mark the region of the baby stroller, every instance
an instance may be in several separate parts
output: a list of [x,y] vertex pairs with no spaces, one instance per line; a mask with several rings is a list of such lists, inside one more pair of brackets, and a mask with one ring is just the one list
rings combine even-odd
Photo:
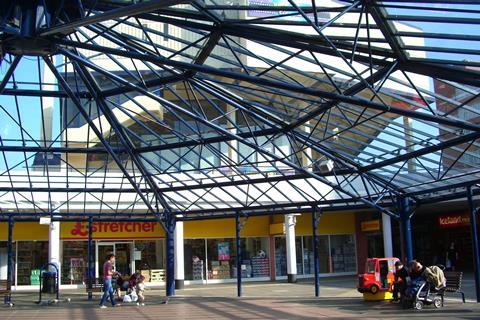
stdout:
[[402,298],[402,304],[404,308],[412,307],[417,310],[423,309],[424,305],[429,305],[433,304],[435,308],[439,308],[443,307],[443,290],[438,290],[430,283],[422,279],[419,283],[415,293],[412,295],[407,295]]
[[130,280],[125,281],[124,284],[126,288],[126,293],[123,299],[123,302],[135,302],[139,299],[138,298],[136,291],[136,287],[138,282],[140,282],[144,280],[144,276],[143,276],[139,273],[135,273],[128,279]]
[[[402,306],[405,308],[413,307],[414,309],[419,310],[423,309],[424,305],[429,305],[433,304],[435,308],[440,308],[444,306],[443,296],[444,294],[444,288],[440,289],[436,288],[434,284],[429,282],[423,277],[419,277],[418,279],[412,280],[405,292],[405,296],[402,296]],[[442,266],[438,266],[443,270]]]

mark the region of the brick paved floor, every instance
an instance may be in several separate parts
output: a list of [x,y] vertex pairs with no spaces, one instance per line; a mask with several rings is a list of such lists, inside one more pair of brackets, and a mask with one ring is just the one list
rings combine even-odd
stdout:
[[[448,318],[469,319],[480,319],[480,306],[470,301],[463,305],[458,297],[447,298],[445,308],[437,309],[427,305],[423,311],[403,310],[397,305],[386,302],[382,303],[364,302],[355,289],[355,279],[351,277],[330,279],[322,279],[321,298],[313,298],[313,286],[311,281],[302,281],[296,284],[278,283],[244,283],[244,298],[236,298],[236,284],[228,284],[201,286],[190,286],[183,290],[178,290],[176,297],[171,299],[165,305],[164,289],[151,288],[147,292],[147,306],[141,307],[131,304],[124,304],[118,308],[98,309],[99,295],[95,296],[95,301],[88,301],[84,292],[79,290],[64,290],[61,295],[61,302],[55,305],[38,305],[33,302],[38,299],[38,293],[20,292],[14,293],[13,299],[16,304],[14,308],[0,307],[0,320],[19,319],[46,320],[67,319],[83,319],[87,320],[106,319],[118,320],[129,319],[189,319],[193,320],[210,319],[315,319],[319,318],[338,319],[360,318],[365,319],[402,319],[413,318],[444,319]],[[70,297],[71,303],[62,301]]]

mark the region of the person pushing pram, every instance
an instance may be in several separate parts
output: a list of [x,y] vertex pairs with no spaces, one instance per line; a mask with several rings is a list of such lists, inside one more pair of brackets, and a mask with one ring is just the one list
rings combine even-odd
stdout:
[[[123,302],[136,302],[139,298],[138,294],[140,293],[138,289],[144,281],[144,276],[139,273],[134,273],[127,280],[121,277],[117,278],[117,298],[123,300]],[[121,297],[121,291],[126,291],[125,296]],[[141,294],[143,294],[143,290],[141,290]],[[141,299],[143,301],[143,295]]]
[[406,305],[410,302],[413,302],[413,306],[417,309],[421,309],[424,304],[429,304],[434,303],[437,308],[442,305],[436,305],[442,301],[435,296],[444,289],[446,285],[446,280],[442,269],[437,266],[432,266],[426,267],[416,260],[414,260],[409,263],[410,276],[410,280],[405,291],[405,296],[402,300],[404,301],[404,305]]

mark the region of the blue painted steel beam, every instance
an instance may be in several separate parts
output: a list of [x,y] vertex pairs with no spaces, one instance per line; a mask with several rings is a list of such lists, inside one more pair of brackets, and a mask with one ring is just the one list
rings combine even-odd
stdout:
[[[172,66],[184,70],[189,70],[247,82],[291,91],[316,97],[335,100],[380,111],[388,112],[417,119],[451,126],[476,131],[480,130],[480,126],[463,120],[455,119],[451,119],[435,115],[408,110],[400,107],[391,106],[371,101],[368,99],[356,96],[345,96],[341,94],[305,87],[299,85],[262,78],[227,70],[221,70],[213,67],[171,60],[151,54],[123,50],[101,46],[65,40],[59,40],[63,45],[112,54],[122,57],[126,57],[150,62],[155,64]],[[101,73],[105,74],[106,71],[67,50],[63,48],[59,48],[60,52],[69,58],[74,60],[81,61],[89,67]],[[119,81],[124,85],[135,87],[135,85],[124,81]]]
[[[170,101],[151,93],[143,88],[130,83],[126,80],[110,72],[105,70],[85,59],[65,49],[58,49],[64,54],[74,61],[83,65],[83,68],[87,67],[107,76],[110,79],[131,87],[137,91],[157,101],[170,111],[178,111],[207,126],[227,136],[229,136],[260,153],[265,155],[275,161],[281,162],[294,169],[320,181],[325,184],[331,187],[337,191],[345,194],[353,198],[357,197],[353,193],[345,189],[339,184],[338,185],[320,176],[313,172],[311,172],[287,159],[267,150],[262,148],[256,144],[242,138],[219,125],[212,123],[206,119],[188,110],[182,108]],[[397,215],[386,208],[382,207],[368,199],[359,197],[358,200],[376,209],[393,217]],[[306,90],[310,88],[302,88]]]
[[74,103],[74,104],[87,122],[92,130],[118,166],[127,179],[133,187],[137,192],[139,196],[151,212],[157,212],[151,205],[149,201],[145,196],[139,189],[139,187],[134,179],[130,175],[128,171],[127,171],[118,155],[113,151],[109,142],[104,138],[102,134],[91,119],[89,115],[83,107],[80,101],[61,74],[58,71],[49,58],[44,58],[45,62],[55,76],[59,83],[68,94],[70,98]]
[[174,247],[174,235],[175,221],[171,215],[166,216],[166,238],[167,236],[166,243],[167,258],[166,269],[166,296],[170,297],[175,295],[175,284],[174,277],[175,279],[174,264],[174,254],[175,256]]
[[411,223],[411,219],[409,209],[409,202],[407,197],[400,197],[399,199],[400,219],[401,223],[405,249],[406,261],[410,261],[414,259],[413,246],[412,232]]
[[[95,274],[93,266],[93,262],[94,258],[93,257],[94,253],[92,237],[92,231],[93,217],[89,217],[88,222],[88,268],[87,272],[88,276],[88,281],[87,285],[90,289],[92,288],[93,281],[95,280]],[[92,300],[93,298],[93,294],[91,290],[89,291],[88,294],[88,300]]]
[[241,267],[242,263],[241,258],[241,244],[240,239],[241,225],[240,216],[238,213],[235,218],[236,232],[236,255],[237,287],[237,295],[238,297],[242,297],[242,272]]
[[319,266],[319,256],[318,252],[319,248],[319,239],[317,233],[317,228],[320,217],[320,215],[317,219],[317,209],[318,211],[321,216],[321,212],[315,205],[312,209],[311,213],[312,217],[312,232],[313,240],[314,262],[314,279],[315,293],[315,297],[319,297],[320,295],[320,286],[319,271],[320,273]]
[[11,290],[12,286],[13,278],[13,243],[12,245],[13,239],[13,233],[14,221],[11,217],[8,220],[8,227],[7,250],[7,289],[10,290],[10,293],[4,297],[4,302],[5,304],[9,304],[11,303]]
[[472,188],[470,185],[467,189],[467,199],[469,207],[470,215],[470,220],[472,243],[473,247],[474,271],[475,287],[476,297],[477,303],[480,302],[480,245],[478,233],[477,220],[478,222],[477,215],[477,209],[474,204],[473,199]]

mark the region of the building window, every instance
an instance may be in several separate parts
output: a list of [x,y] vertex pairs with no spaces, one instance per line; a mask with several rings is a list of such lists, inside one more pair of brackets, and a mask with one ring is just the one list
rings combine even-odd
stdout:
[[39,278],[38,277],[40,268],[46,265],[48,261],[48,241],[18,241],[18,250],[17,254],[18,258],[17,263],[17,285],[38,285]]
[[86,278],[88,274],[88,242],[84,241],[67,241],[63,243],[62,265],[61,282],[63,284],[84,284]]
[[356,272],[356,261],[355,244],[353,235],[330,235],[332,264],[333,272]]
[[184,239],[184,263],[185,267],[184,272],[185,276],[185,280],[202,280],[206,279],[205,270],[206,259],[205,239]]

